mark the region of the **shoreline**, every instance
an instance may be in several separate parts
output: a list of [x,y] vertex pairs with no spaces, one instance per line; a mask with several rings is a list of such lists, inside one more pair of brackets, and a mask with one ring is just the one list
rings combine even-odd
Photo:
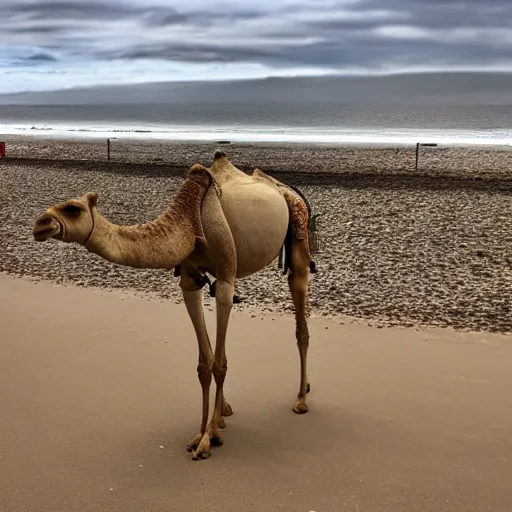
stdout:
[[[386,317],[378,318],[374,317],[366,318],[342,314],[338,312],[328,313],[314,310],[309,312],[307,316],[308,321],[321,323],[323,328],[327,327],[345,327],[349,326],[354,329],[376,329],[380,332],[392,333],[397,332],[418,332],[434,336],[439,335],[455,336],[460,340],[468,339],[477,344],[482,336],[493,342],[512,340],[512,331],[491,331],[473,330],[469,328],[454,328],[453,326],[416,323],[401,324],[388,323]],[[184,302],[180,298],[170,297],[164,297],[156,292],[126,287],[121,288],[93,285],[80,285],[73,281],[60,281],[28,275],[19,275],[0,271],[0,280],[9,284],[19,282],[24,283],[23,286],[41,285],[70,293],[86,292],[94,296],[111,296],[121,300],[140,300],[153,304],[168,304],[182,308],[182,314],[187,315]],[[246,320],[275,321],[279,319],[291,322],[295,321],[293,308],[285,308],[284,310],[272,309],[243,302],[232,306],[231,318],[242,318]],[[215,315],[215,299],[210,297],[205,288],[204,292],[203,305],[205,315]]]
[[[177,145],[209,146],[238,147],[287,148],[287,147],[339,149],[344,147],[358,149],[416,149],[416,142],[410,142],[352,141],[276,140],[229,140],[221,138],[201,139],[173,139],[171,134],[160,137],[152,137],[145,133],[139,134],[113,131],[102,134],[82,134],[72,133],[66,134],[60,133],[52,135],[48,133],[0,134],[0,141],[15,143],[20,142],[53,143],[57,142],[79,144],[102,144],[109,138],[116,143],[134,143],[142,145]],[[487,143],[479,142],[454,142],[446,140],[434,142],[439,149],[464,149],[502,151],[507,152],[512,150],[512,142],[498,143],[492,140]],[[426,137],[418,137],[417,144],[429,143]]]
[[[41,284],[59,289],[66,289],[72,292],[87,291],[95,295],[102,295],[106,294],[121,298],[139,299],[153,303],[169,303],[183,307],[183,313],[186,314],[185,304],[181,298],[165,297],[153,291],[144,290],[126,287],[120,288],[97,285],[80,285],[73,281],[60,281],[28,275],[17,275],[0,270],[0,281],[3,280],[12,282],[17,280],[24,281],[29,284]],[[329,314],[313,311],[308,314],[308,319],[314,319],[315,321],[328,322],[334,325],[350,325],[356,327],[369,327],[383,329],[391,329],[410,328],[416,331],[420,330],[435,331],[448,329],[455,334],[469,333],[474,336],[478,336],[479,331],[472,331],[468,329],[453,329],[420,324],[408,326],[392,325],[385,325],[385,319],[366,319],[354,316],[346,315],[336,312]],[[242,302],[233,306],[231,315],[242,316],[247,319],[262,319],[274,320],[278,318],[285,318],[294,322],[294,314],[291,308],[280,310],[263,308],[253,304]],[[205,287],[203,301],[204,310],[209,314],[215,311],[215,299],[210,297]],[[490,332],[486,336],[491,336],[497,340],[512,333]]]
[[[512,329],[507,331],[475,330],[468,327],[460,327],[456,328],[450,325],[438,325],[427,323],[392,323],[385,317],[370,317],[366,318],[348,315],[338,312],[329,312],[314,310],[307,314],[308,321],[320,322],[329,326],[349,326],[356,329],[369,328],[387,332],[394,332],[398,330],[419,332],[434,335],[470,336],[473,342],[478,342],[480,336],[484,336],[497,342],[508,339],[512,340]],[[111,295],[122,300],[129,299],[141,300],[156,304],[170,304],[183,308],[182,312],[186,316],[186,309],[183,300],[179,297],[165,297],[155,291],[141,290],[136,288],[124,287],[120,288],[97,285],[80,285],[73,281],[62,281],[26,275],[18,275],[0,271],[0,279],[8,282],[23,281],[31,285],[39,284],[65,290],[73,293],[85,291],[97,296]],[[232,318],[243,318],[249,320],[271,320],[283,319],[295,322],[293,307],[288,307],[283,309],[263,307],[255,304],[242,302],[233,306],[231,313]],[[209,315],[215,312],[215,299],[210,297],[205,287],[203,298],[204,313]]]

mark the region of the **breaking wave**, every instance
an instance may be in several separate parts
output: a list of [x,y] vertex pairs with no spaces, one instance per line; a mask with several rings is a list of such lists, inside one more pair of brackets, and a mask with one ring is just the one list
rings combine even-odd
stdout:
[[512,144],[512,130],[487,130],[473,131],[438,129],[422,130],[418,129],[344,128],[281,126],[247,126],[239,125],[234,127],[218,126],[189,126],[177,125],[173,126],[123,127],[114,127],[106,125],[77,126],[60,124],[50,125],[36,125],[0,124],[0,134],[11,135],[20,135],[47,136],[58,138],[123,138],[154,139],[174,141],[215,141],[220,139],[235,142],[272,142],[327,143],[339,144],[344,143],[367,144],[414,144],[418,142],[445,144],[508,145]]

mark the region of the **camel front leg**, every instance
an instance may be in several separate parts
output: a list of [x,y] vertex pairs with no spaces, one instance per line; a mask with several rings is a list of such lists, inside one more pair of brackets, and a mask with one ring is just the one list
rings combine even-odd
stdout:
[[295,308],[296,326],[296,336],[300,359],[301,374],[300,379],[300,386],[298,396],[292,411],[298,414],[303,414],[308,412],[308,407],[306,403],[306,395],[309,391],[309,387],[307,375],[307,355],[309,344],[309,334],[307,320],[307,308],[309,277],[309,264],[310,258],[308,244],[307,240],[300,240],[292,242],[291,253],[291,272],[288,277],[288,281]]
[[215,403],[209,427],[212,443],[220,446],[223,442],[220,432],[223,424],[222,416],[232,414],[231,408],[224,398],[223,387],[227,371],[227,360],[225,348],[226,337],[230,314],[233,305],[234,285],[234,281],[225,280],[219,279],[217,283],[216,298],[217,322],[216,342],[213,369],[213,374],[216,384],[216,390]]
[[206,453],[201,444],[208,439],[208,443],[219,445],[223,443],[220,432],[224,424],[221,414],[228,415],[232,414],[231,407],[224,400],[223,386],[227,370],[227,361],[225,349],[226,334],[231,310],[233,305],[234,288],[237,258],[235,244],[221,205],[218,191],[210,189],[205,196],[202,208],[207,214],[202,216],[203,228],[211,260],[216,266],[215,274],[217,278],[215,289],[217,322],[215,355],[212,370],[216,383],[215,405],[210,422],[207,427],[208,436],[203,437],[197,449],[194,453],[194,458],[204,457],[203,453],[209,454],[209,444]]
[[195,452],[193,456],[195,459],[200,453],[203,458],[209,457],[210,441],[207,426],[209,411],[209,396],[214,360],[213,354],[206,327],[203,310],[203,306],[202,289],[198,289],[193,279],[186,275],[182,275],[180,285],[182,289],[185,304],[193,325],[196,335],[199,347],[199,356],[197,369],[198,375],[202,390],[202,415],[200,431],[191,441],[187,446],[187,450]]

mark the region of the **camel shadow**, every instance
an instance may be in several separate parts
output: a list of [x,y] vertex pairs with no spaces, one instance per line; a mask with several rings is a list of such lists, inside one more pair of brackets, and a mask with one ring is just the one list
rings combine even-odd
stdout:
[[160,429],[149,439],[142,436],[128,442],[124,456],[129,459],[140,458],[144,467],[143,477],[149,485],[167,481],[169,472],[177,471],[177,466],[182,471],[189,471],[191,466],[201,466],[201,473],[211,467],[227,469],[239,464],[271,465],[277,462],[281,464],[287,461],[322,459],[329,460],[335,450],[337,459],[343,456],[345,452],[366,452],[372,447],[368,445],[367,433],[382,431],[384,420],[352,411],[341,406],[325,407],[320,404],[315,404],[306,415],[293,414],[289,401],[284,400],[269,406],[259,414],[247,407],[239,407],[233,416],[226,418],[226,428],[222,431],[224,442],[223,446],[212,446],[210,459],[193,463],[190,453],[186,451],[186,445],[197,432],[197,419],[182,422],[174,427]]

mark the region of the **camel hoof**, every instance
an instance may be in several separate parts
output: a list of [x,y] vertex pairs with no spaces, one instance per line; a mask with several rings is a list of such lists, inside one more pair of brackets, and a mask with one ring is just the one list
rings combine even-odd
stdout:
[[298,399],[293,408],[293,412],[297,414],[304,414],[308,412],[308,407],[303,399]]
[[[207,433],[203,435],[199,435],[188,445],[190,446],[196,441],[199,436],[200,441],[198,442],[197,449],[193,450],[192,460],[197,461],[195,460],[206,459],[210,457],[210,446],[211,446],[209,433],[208,435]],[[188,446],[187,449],[188,451]]]
[[208,459],[210,456],[211,455],[209,451],[205,452],[199,452],[197,451],[193,453],[192,460],[195,461],[204,459]]
[[226,402],[224,402],[222,412],[222,416],[228,417],[233,415],[233,411],[231,406]]
[[222,446],[224,443],[223,438],[219,435],[221,434],[215,434],[214,436],[213,434],[210,440],[211,446]]
[[188,452],[192,452],[192,451],[196,450],[201,440],[202,436],[202,434],[199,434],[196,436],[188,443],[186,448]]

